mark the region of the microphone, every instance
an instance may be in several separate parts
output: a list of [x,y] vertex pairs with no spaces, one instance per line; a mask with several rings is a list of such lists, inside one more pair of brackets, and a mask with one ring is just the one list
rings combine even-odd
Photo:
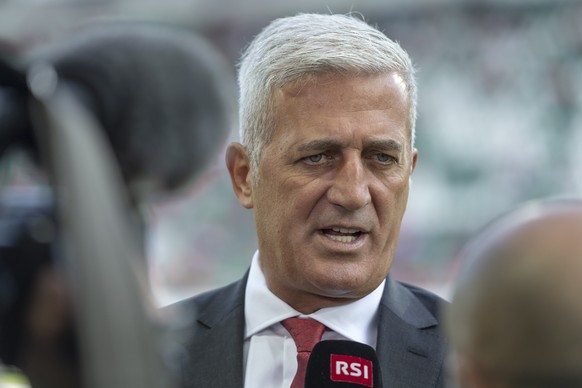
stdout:
[[[195,177],[219,148],[229,134],[232,112],[229,73],[217,53],[199,38],[191,34],[159,26],[136,23],[105,23],[76,31],[74,35],[30,56],[26,66],[0,66],[0,100],[6,98],[21,109],[8,111],[19,129],[6,125],[0,110],[0,142],[6,139],[6,147],[21,146],[40,155],[54,192],[58,231],[52,261],[70,291],[76,336],[79,340],[80,368],[65,362],[63,366],[81,375],[84,388],[120,387],[168,388],[173,380],[161,353],[161,322],[147,289],[147,274],[141,261],[143,246],[136,236],[131,210],[127,203],[125,186],[129,187],[134,200],[176,189]],[[18,80],[18,74],[27,74],[25,86]],[[23,144],[22,138],[33,138],[34,144]],[[18,260],[31,260],[26,256],[16,255]],[[15,319],[1,312],[0,318]],[[5,147],[0,143],[0,155]]]
[[16,144],[26,148],[30,148],[32,143],[32,134],[29,116],[27,106],[28,93],[26,89],[26,78],[24,73],[16,69],[14,65],[8,62],[8,58],[4,58],[0,52],[0,158],[9,147]]
[[306,369],[305,388],[347,388],[351,387],[356,388],[366,387],[375,388],[382,388],[382,382],[380,365],[376,353],[372,347],[358,342],[341,340],[325,340],[316,344],[311,353]]
[[[140,197],[174,190],[195,179],[212,157],[216,156],[227,138],[232,126],[234,108],[234,81],[225,59],[206,41],[191,33],[158,25],[134,22],[108,22],[85,26],[64,39],[31,53],[25,61],[29,69],[46,62],[55,69],[60,82],[72,89],[76,98],[95,116],[106,135],[111,146],[124,179],[133,193]],[[0,134],[10,130],[0,123]]]

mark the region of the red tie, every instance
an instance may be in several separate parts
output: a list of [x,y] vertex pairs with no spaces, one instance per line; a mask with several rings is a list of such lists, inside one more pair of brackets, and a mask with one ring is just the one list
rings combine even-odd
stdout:
[[311,319],[297,318],[290,318],[281,322],[293,338],[297,348],[297,358],[298,366],[297,371],[290,388],[303,388],[304,386],[307,362],[313,348],[320,340],[326,328],[323,324]]

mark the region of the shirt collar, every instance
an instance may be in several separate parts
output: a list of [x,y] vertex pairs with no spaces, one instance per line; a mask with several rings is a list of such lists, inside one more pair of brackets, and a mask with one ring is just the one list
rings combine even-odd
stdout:
[[[320,322],[347,339],[375,346],[377,334],[377,317],[378,307],[384,290],[385,282],[384,280],[376,289],[366,296],[348,304],[321,309],[307,316]],[[304,315],[297,311],[280,299],[268,289],[264,275],[259,264],[259,251],[254,254],[245,291],[245,339],[287,318]]]

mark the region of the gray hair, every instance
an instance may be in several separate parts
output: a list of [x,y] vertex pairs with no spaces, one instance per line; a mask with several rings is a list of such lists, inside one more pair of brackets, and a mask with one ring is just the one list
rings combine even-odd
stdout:
[[412,149],[414,145],[415,131],[417,91],[413,65],[407,53],[395,42],[391,40],[378,30],[361,20],[349,15],[301,14],[290,17],[276,19],[258,34],[248,47],[242,57],[239,73],[240,103],[239,107],[240,137],[242,143],[247,149],[255,172],[263,150],[270,141],[275,123],[273,100],[273,91],[307,76],[326,73],[365,75],[387,74],[395,71],[402,77],[406,85],[410,103],[409,127]]

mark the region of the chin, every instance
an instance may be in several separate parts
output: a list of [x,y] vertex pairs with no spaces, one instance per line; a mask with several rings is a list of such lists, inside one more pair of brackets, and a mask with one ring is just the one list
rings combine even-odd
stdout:
[[375,289],[377,285],[371,285],[368,282],[356,279],[352,276],[348,279],[344,280],[335,278],[331,279],[321,279],[314,283],[318,289],[320,295],[331,298],[340,298],[357,299],[366,295]]

